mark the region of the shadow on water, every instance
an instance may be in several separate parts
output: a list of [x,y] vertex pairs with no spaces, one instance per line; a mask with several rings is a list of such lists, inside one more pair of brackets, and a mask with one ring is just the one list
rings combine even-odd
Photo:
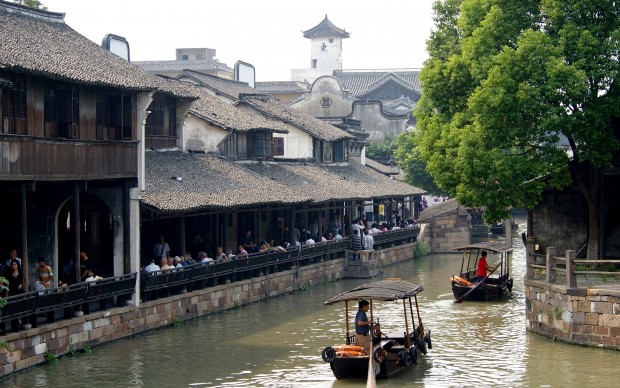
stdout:
[[[185,323],[180,327],[154,331],[130,340],[124,340],[94,348],[92,353],[62,358],[55,364],[31,369],[0,381],[0,386],[13,387],[318,387],[365,387],[365,381],[337,381],[319,354],[325,346],[344,342],[344,305],[327,306],[322,303],[331,296],[361,284],[367,280],[342,280],[307,289],[296,293]],[[385,268],[384,277],[398,277],[416,283],[422,283],[425,289],[418,298],[425,327],[432,330],[433,348],[417,366],[393,379],[377,382],[379,387],[443,386],[448,387],[474,386],[551,387],[578,386],[617,386],[620,352],[575,346],[557,342],[526,332],[523,278],[525,270],[525,253],[521,238],[515,234],[513,241],[515,252],[512,268],[515,287],[510,298],[503,302],[469,302],[454,304],[449,279],[460,267],[460,254],[431,255]],[[402,305],[381,304],[381,323],[385,330],[400,322]]]

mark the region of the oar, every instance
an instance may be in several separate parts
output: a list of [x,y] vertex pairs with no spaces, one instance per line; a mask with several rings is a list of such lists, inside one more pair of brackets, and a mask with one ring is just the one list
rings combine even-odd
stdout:
[[477,283],[474,287],[464,294],[461,297],[454,301],[454,303],[461,303],[465,300],[468,295],[483,284],[489,276],[493,274],[501,264],[501,260],[496,267],[481,281]]
[[367,381],[366,388],[376,388],[376,381],[374,369],[374,358],[373,360],[374,347],[372,339],[371,340],[370,346],[369,363],[368,368]]

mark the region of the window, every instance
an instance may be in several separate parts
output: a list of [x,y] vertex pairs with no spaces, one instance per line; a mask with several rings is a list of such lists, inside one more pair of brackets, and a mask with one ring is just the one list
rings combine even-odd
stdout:
[[323,97],[321,100],[321,106],[326,109],[330,107],[332,103],[331,99],[328,97]]
[[255,134],[255,157],[259,158],[260,157],[267,157],[271,156],[271,149],[272,133],[270,132],[257,131]]
[[181,56],[181,60],[186,61],[190,58],[189,57],[187,54],[182,54]]
[[177,136],[177,129],[176,104],[173,104],[169,105],[169,117],[168,115],[169,121],[169,135],[175,137]]
[[312,64],[311,68],[317,68],[317,60],[315,59],[312,60]]
[[0,123],[0,132],[10,134],[26,134],[27,131],[26,126],[26,89],[25,82],[21,79],[14,79],[11,82],[13,86],[12,90],[8,88],[0,90],[1,100],[1,109],[2,115]]
[[148,109],[151,113],[147,116],[146,125],[146,136],[165,136],[165,114],[164,103],[162,99],[154,99],[151,103]]
[[323,162],[332,162],[332,144],[328,142],[323,142]]
[[45,90],[44,101],[45,136],[55,138],[79,138],[79,95],[77,90],[60,86],[62,87],[50,87]]
[[280,156],[284,155],[284,138],[280,137],[274,137],[272,143],[272,155],[276,156],[276,155]]
[[333,38],[330,38],[329,41],[329,43],[333,43]]
[[348,160],[347,143],[347,141],[338,141],[334,143],[334,161],[336,162],[340,162]]
[[225,155],[232,158],[237,158],[238,156],[238,135],[235,131],[227,137],[223,143],[222,152]]
[[131,119],[132,115],[131,97],[126,95],[110,95],[100,94],[97,96],[96,109],[96,113],[97,139],[104,140],[131,140],[133,136],[132,125]]
[[318,162],[320,162],[322,160],[321,155],[322,148],[321,141],[317,139],[314,139],[313,150],[313,158]]

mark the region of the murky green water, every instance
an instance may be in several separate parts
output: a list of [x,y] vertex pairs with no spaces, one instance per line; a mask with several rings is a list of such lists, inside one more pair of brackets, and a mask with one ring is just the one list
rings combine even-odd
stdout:
[[[323,301],[336,294],[360,284],[365,280],[344,280],[190,322],[178,327],[152,332],[131,340],[124,340],[92,349],[92,353],[62,358],[55,364],[34,368],[0,381],[3,387],[364,387],[366,382],[336,381],[328,365],[321,360],[320,353],[325,346],[343,342],[343,323],[344,309],[342,305],[324,306]],[[519,237],[514,239],[515,253],[512,270],[515,283],[511,299],[503,302],[454,304],[448,278],[460,268],[460,255],[434,255],[386,268],[384,277],[398,277],[424,285],[425,291],[420,294],[419,301],[425,328],[432,330],[433,348],[419,365],[393,379],[378,382],[379,387],[453,386],[564,387],[568,386],[599,387],[617,386],[620,378],[620,352],[575,346],[560,343],[526,332],[523,288],[524,250]],[[388,313],[401,308],[388,306],[381,320],[383,328],[388,328],[401,315]]]

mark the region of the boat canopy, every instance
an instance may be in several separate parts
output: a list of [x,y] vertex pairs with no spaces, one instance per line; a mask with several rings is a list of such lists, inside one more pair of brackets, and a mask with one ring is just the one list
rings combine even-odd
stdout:
[[352,290],[340,294],[324,302],[327,305],[342,301],[357,301],[363,299],[389,301],[408,298],[416,295],[423,290],[423,286],[400,280],[382,280],[376,282],[364,284]]
[[490,251],[496,253],[503,253],[510,252],[514,249],[507,247],[504,243],[496,242],[482,242],[455,248],[453,249],[458,251],[477,250],[485,250]]

